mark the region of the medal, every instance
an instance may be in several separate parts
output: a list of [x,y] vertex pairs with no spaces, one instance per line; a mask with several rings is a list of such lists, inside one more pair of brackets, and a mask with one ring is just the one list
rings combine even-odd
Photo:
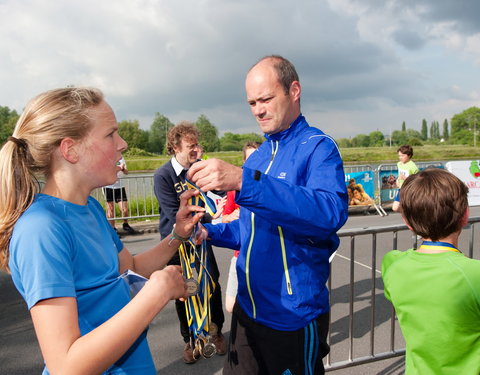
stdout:
[[215,345],[211,342],[211,338],[210,336],[205,344],[204,344],[202,352],[202,356],[205,358],[209,358],[216,354],[216,349]]
[[[218,328],[215,324],[211,324],[210,300],[214,291],[216,286],[209,271],[209,260],[207,256],[207,244],[205,240],[198,246],[192,241],[193,234],[189,240],[181,243],[178,250],[180,257],[180,262],[184,276],[186,291],[188,296],[185,300],[187,322],[191,333],[193,354],[195,361],[201,357],[208,358],[212,357],[216,352],[216,348],[209,334],[218,334]],[[189,198],[189,204],[202,205],[208,209],[209,202],[200,195]],[[195,186],[188,186],[191,188]]]
[[187,287],[187,290],[188,296],[193,296],[197,294],[198,293],[199,285],[197,281],[193,278],[189,278],[185,280],[185,283]]
[[193,351],[193,356],[195,360],[198,360],[200,358],[202,351],[202,342],[198,337],[195,341],[195,343]]

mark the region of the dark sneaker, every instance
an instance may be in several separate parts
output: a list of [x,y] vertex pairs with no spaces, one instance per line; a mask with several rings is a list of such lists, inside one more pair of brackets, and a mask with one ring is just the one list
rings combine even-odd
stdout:
[[123,229],[127,234],[132,235],[139,233],[134,229],[127,223],[123,223]]
[[193,355],[193,351],[191,346],[190,343],[185,343],[185,346],[183,352],[183,359],[186,364],[192,364],[196,362],[196,360]]
[[216,354],[221,355],[225,355],[227,351],[226,344],[224,337],[222,333],[219,333],[219,334],[212,336],[212,341],[214,344],[216,348]]
[[117,234],[119,238],[122,238],[122,236],[115,227],[114,229]]

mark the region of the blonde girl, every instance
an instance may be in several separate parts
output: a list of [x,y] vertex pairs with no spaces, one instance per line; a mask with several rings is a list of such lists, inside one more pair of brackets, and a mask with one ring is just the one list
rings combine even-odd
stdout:
[[[63,88],[42,93],[30,101],[18,121],[13,134],[0,150],[0,268],[10,271],[16,287],[26,301],[45,362],[44,374],[156,374],[146,338],[147,326],[169,300],[186,297],[186,287],[180,269],[174,266],[163,267],[175,252],[182,238],[188,237],[203,213],[201,208],[187,205],[187,199],[194,193],[188,192],[182,198],[176,226],[171,236],[150,250],[132,257],[108,222],[101,205],[89,195],[93,189],[113,183],[117,177],[117,163],[128,144],[118,135],[118,126],[114,113],[99,90],[88,88]],[[150,279],[135,297],[131,298],[127,284],[119,275],[129,269]],[[41,193],[37,193],[37,175],[46,179]]]

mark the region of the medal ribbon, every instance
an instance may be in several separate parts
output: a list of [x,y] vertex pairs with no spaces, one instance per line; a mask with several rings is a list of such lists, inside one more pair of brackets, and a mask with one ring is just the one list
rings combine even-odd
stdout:
[[[210,304],[211,297],[216,286],[209,272],[209,260],[207,254],[207,244],[205,239],[199,247],[195,245],[194,240],[197,227],[195,228],[189,240],[181,244],[179,248],[180,261],[183,273],[186,278],[191,278],[197,280],[198,289],[197,294],[189,297],[185,300],[187,321],[194,340],[199,337],[208,338],[211,321]],[[205,195],[198,187],[186,179],[185,181],[188,187],[200,191],[199,195],[190,198],[189,204],[205,207],[207,212],[212,216],[216,211],[215,206],[212,200]],[[193,270],[197,270],[197,275],[195,279]]]
[[460,252],[455,246],[449,243],[437,241],[424,241],[418,250],[422,249],[427,250],[445,250],[457,252]]

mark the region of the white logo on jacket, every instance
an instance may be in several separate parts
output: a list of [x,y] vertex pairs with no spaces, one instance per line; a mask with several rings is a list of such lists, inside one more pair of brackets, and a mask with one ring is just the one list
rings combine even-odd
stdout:
[[285,179],[287,174],[286,172],[281,172],[278,176],[277,178],[280,179]]

